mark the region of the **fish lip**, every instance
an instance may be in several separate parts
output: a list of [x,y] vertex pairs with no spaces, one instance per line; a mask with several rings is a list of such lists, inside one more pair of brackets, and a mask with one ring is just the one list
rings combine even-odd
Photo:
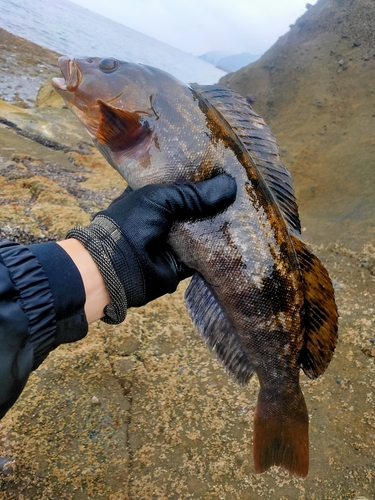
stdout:
[[67,88],[65,78],[62,78],[54,77],[51,82],[54,89],[59,92],[60,91],[67,91]]
[[58,60],[58,64],[62,73],[63,78],[52,78],[52,84],[55,90],[74,92],[78,87],[82,79],[82,74],[79,68],[74,59],[70,59],[69,57],[65,56],[61,56]]

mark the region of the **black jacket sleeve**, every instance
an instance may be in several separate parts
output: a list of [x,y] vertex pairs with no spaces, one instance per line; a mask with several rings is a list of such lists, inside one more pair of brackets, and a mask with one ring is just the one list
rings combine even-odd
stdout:
[[84,312],[85,294],[81,277],[74,263],[62,248],[54,242],[32,245],[28,247],[12,242],[0,242],[0,418],[2,418],[22,392],[31,371],[37,368],[52,350],[62,343],[79,340],[86,335],[88,327]]

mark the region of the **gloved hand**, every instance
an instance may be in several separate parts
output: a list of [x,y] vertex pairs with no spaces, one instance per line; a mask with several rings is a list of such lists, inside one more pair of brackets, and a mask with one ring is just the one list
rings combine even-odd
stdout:
[[112,301],[105,310],[104,322],[115,324],[120,323],[125,319],[127,308],[141,306],[158,297],[175,291],[180,280],[189,276],[194,272],[179,261],[167,243],[167,237],[174,221],[210,216],[225,208],[236,198],[236,181],[231,177],[225,174],[194,184],[189,182],[174,184],[149,185],[135,191],[127,190],[105,210],[96,214],[92,222],[86,228],[76,227],[68,231],[67,238],[74,238],[80,241],[90,253],[97,265],[102,275]]

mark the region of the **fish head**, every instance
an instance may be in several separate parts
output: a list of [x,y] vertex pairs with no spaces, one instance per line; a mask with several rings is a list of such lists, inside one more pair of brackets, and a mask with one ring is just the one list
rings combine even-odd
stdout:
[[105,58],[91,57],[71,59],[63,55],[59,60],[59,65],[64,78],[53,78],[52,84],[56,91],[62,96],[68,107],[81,121],[92,138],[108,146],[115,151],[120,149],[133,148],[145,139],[153,129],[153,123],[157,116],[152,104],[154,97],[157,93],[158,81],[150,75],[150,70],[146,67],[141,65],[119,61],[114,58]]
[[82,57],[71,59],[63,55],[58,61],[63,77],[52,79],[52,86],[63,98],[68,108],[79,118],[96,145],[108,162],[118,170],[133,188],[137,188],[146,183],[178,180],[181,176],[176,170],[173,175],[170,171],[166,177],[162,172],[165,165],[171,165],[171,158],[167,157],[168,151],[174,158],[178,157],[176,150],[171,151],[170,145],[163,147],[163,142],[167,140],[177,148],[186,140],[186,119],[193,100],[188,86],[162,70],[141,64],[120,61],[114,58]]

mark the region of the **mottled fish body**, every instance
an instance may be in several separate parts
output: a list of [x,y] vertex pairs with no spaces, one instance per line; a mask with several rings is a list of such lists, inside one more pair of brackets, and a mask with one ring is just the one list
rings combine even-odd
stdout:
[[103,155],[120,173],[134,190],[151,183],[170,183],[183,180],[196,182],[224,172],[234,177],[237,183],[237,198],[230,207],[213,217],[174,224],[169,241],[181,261],[196,270],[186,293],[186,301],[189,314],[202,336],[232,377],[244,386],[255,372],[261,384],[254,419],[254,459],[256,471],[263,472],[273,465],[279,465],[302,477],[308,473],[308,414],[299,383],[300,367],[311,378],[319,376],[330,363],[337,340],[337,314],[332,285],[326,270],[300,239],[300,222],[290,174],[281,162],[275,139],[267,126],[243,98],[231,90],[217,86],[185,85],[163,71],[143,65],[121,62],[114,59],[85,58],[72,60],[62,57],[59,63],[65,79],[54,79],[54,86],[69,107],[80,119]]

